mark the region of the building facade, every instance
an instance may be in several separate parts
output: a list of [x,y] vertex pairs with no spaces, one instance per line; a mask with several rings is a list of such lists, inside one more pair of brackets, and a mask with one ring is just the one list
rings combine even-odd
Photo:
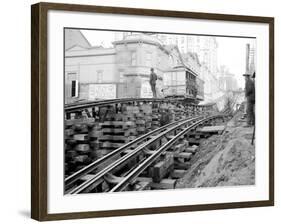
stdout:
[[[181,54],[185,55],[190,54],[196,55],[199,60],[199,66],[195,65],[193,69],[197,69],[196,73],[201,80],[203,81],[205,89],[212,89],[215,93],[211,91],[203,95],[206,96],[210,96],[205,99],[212,99],[211,96],[218,95],[217,92],[219,91],[218,78],[219,78],[217,60],[217,54],[218,44],[215,37],[209,36],[187,35],[162,34],[156,33],[149,33],[148,35],[154,36],[164,45],[168,46],[173,45],[177,46]],[[138,34],[133,32],[119,32],[115,36],[116,40],[121,40],[125,38],[129,35]],[[187,66],[194,62],[192,60],[187,62]],[[207,74],[211,76],[207,78],[207,75],[202,76],[202,70],[204,74]],[[201,65],[203,67],[201,70]]]
[[228,69],[225,66],[221,66],[218,73],[219,73],[219,86],[221,91],[226,92],[234,91],[238,90],[238,84],[234,74],[230,73]]
[[[137,34],[126,35],[122,40],[113,41],[113,48],[104,48],[101,46],[83,47],[78,44],[70,48],[66,49],[65,56],[65,103],[70,103],[82,100],[93,100],[114,98],[135,97],[152,97],[149,81],[151,71],[149,70],[153,67],[158,77],[156,86],[158,97],[164,97],[164,91],[168,86],[164,86],[164,78],[179,71],[180,66],[185,78],[188,77],[193,80],[192,76],[197,76],[196,72],[200,70],[194,66],[194,62],[191,66],[186,64],[177,46],[173,45],[168,46],[164,45],[154,36],[139,33]],[[200,93],[203,93],[203,85],[199,80],[200,86]],[[190,88],[190,96],[195,94],[194,90]]]

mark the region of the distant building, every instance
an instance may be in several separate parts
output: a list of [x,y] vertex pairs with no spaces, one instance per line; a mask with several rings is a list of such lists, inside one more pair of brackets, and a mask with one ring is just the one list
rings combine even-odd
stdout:
[[228,69],[224,66],[221,66],[219,70],[219,85],[220,89],[224,92],[234,91],[238,90],[238,84],[234,74],[230,73]]
[[206,65],[211,73],[216,76],[217,76],[217,51],[218,45],[215,37],[207,36],[188,36],[187,39],[187,48],[189,52],[192,52],[197,54],[201,63]]
[[200,72],[200,70],[201,64],[197,54],[196,53],[188,52],[189,53],[182,54],[185,61],[188,67],[193,71],[202,79],[202,77],[200,75],[201,70]]
[[255,48],[253,44],[246,44],[246,73],[251,74],[253,74],[254,73],[256,69],[256,65],[255,60],[256,60],[255,56],[256,52]]
[[217,51],[218,45],[215,37],[209,36],[184,35],[159,34],[152,34],[155,36],[165,44],[168,45],[177,45],[181,53],[185,54],[189,52],[197,54],[199,58],[200,62],[206,64],[209,70],[216,76],[217,74]]

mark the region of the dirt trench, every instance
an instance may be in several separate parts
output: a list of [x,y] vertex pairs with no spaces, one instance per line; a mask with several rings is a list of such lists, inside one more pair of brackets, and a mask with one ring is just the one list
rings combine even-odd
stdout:
[[255,185],[255,146],[251,145],[251,141],[253,132],[253,127],[245,127],[245,122],[240,122],[241,113],[238,113],[227,123],[226,128],[222,135],[214,135],[207,139],[202,141],[197,152],[191,160],[190,163],[190,167],[186,172],[185,176],[177,181],[177,188],[187,188],[206,187],[227,186],[250,185]]

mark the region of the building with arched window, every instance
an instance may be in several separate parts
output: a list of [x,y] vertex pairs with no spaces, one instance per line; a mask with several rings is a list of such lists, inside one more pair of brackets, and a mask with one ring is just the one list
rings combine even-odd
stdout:
[[[124,36],[123,39],[112,42],[113,47],[109,48],[105,48],[101,46],[82,46],[78,44],[66,49],[65,54],[65,103],[70,103],[85,100],[91,100],[115,98],[136,97],[152,97],[149,81],[151,71],[149,70],[153,68],[158,77],[156,85],[157,97],[164,97],[169,95],[166,90],[170,84],[169,83],[170,77],[174,77],[173,74],[177,74],[175,77],[183,76],[186,81],[182,82],[185,86],[185,96],[196,96],[198,92],[197,88],[198,84],[196,80],[199,76],[200,69],[195,68],[187,63],[188,61],[180,52],[176,45],[164,45],[159,39],[154,36],[138,33],[134,33],[129,35]],[[201,82],[200,87],[200,93],[203,92],[203,86]],[[178,85],[177,89],[180,89]]]

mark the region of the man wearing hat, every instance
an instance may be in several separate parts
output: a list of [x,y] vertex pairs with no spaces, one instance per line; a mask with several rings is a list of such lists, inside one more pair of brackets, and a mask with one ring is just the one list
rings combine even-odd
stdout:
[[[252,75],[248,74],[243,74],[243,75],[245,78],[245,96],[247,100],[247,111],[246,109],[247,117],[247,124],[251,126],[252,125],[254,125],[255,121],[254,111],[255,99],[255,86],[254,81],[249,77]],[[255,74],[255,72],[253,75],[254,78]]]
[[154,73],[154,68],[149,69],[151,70],[150,79],[149,81],[153,95],[153,98],[156,98],[157,97],[156,92],[156,84],[157,76],[155,72]]

